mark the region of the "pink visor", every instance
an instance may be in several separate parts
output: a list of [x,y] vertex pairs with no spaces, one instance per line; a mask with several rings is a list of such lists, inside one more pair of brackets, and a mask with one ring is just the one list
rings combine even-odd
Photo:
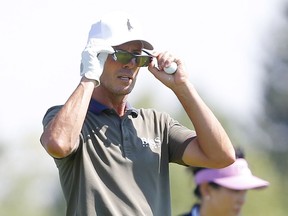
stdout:
[[196,173],[195,177],[195,181],[197,185],[206,182],[213,182],[219,185],[230,189],[239,190],[244,190],[260,188],[267,187],[270,183],[251,174],[251,170],[249,169],[247,161],[243,158],[239,158],[231,165],[227,167],[220,169],[203,169]]

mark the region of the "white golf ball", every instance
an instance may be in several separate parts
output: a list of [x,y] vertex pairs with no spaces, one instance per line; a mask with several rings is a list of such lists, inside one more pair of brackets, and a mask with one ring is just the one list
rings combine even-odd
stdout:
[[177,64],[174,62],[173,61],[169,67],[165,67],[164,70],[167,74],[172,74],[176,72],[177,68]]

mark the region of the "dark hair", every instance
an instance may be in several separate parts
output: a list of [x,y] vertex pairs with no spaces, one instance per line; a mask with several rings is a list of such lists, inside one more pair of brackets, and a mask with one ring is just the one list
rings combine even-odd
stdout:
[[[245,158],[245,155],[243,150],[242,149],[238,147],[239,148],[235,148],[235,157],[238,158]],[[208,168],[200,167],[189,167],[190,171],[191,169],[194,176],[201,170],[206,169]],[[194,194],[197,198],[201,199],[202,196],[200,190],[200,186],[199,188],[198,184],[194,190]],[[217,189],[217,188],[221,187],[221,186],[213,182],[208,182],[208,184],[212,187]]]

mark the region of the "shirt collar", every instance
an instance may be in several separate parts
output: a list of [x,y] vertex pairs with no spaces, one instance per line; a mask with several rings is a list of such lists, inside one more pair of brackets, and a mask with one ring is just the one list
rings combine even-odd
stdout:
[[88,110],[89,111],[95,114],[100,114],[102,111],[110,109],[108,107],[104,105],[93,99],[91,99],[90,102]]
[[200,205],[199,204],[195,204],[192,209],[191,212],[191,216],[200,216]]
[[[106,110],[111,110],[110,108],[103,104],[102,104],[94,99],[91,99],[88,110],[89,111],[93,113],[98,115],[102,112]],[[134,118],[138,116],[138,110],[134,108],[127,102],[126,104],[126,108],[125,108],[127,113],[132,115],[133,118],[134,116]]]

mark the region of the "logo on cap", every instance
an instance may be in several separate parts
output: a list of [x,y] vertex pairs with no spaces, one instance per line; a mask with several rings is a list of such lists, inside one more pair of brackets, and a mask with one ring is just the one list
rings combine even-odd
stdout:
[[127,26],[129,31],[134,28],[132,26],[129,19],[127,19]]

